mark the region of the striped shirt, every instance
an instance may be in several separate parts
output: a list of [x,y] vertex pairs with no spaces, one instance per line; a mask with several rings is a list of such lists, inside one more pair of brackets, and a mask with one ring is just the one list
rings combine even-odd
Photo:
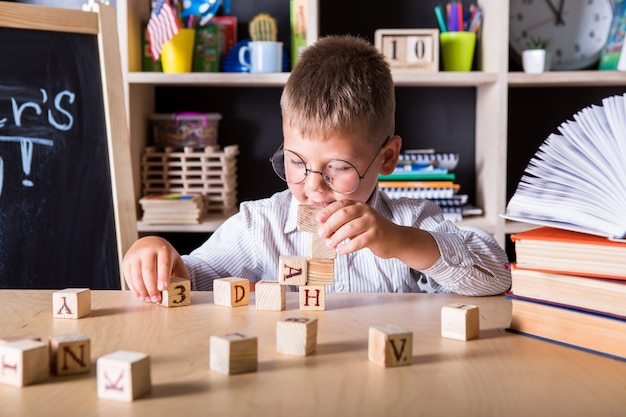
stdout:
[[[430,268],[419,271],[412,269],[398,259],[383,259],[376,256],[367,248],[345,255],[338,254],[335,263],[333,284],[326,287],[328,292],[449,292],[464,295],[479,296],[500,294],[510,288],[511,280],[506,253],[490,236],[460,229],[453,223],[444,219],[440,208],[429,200],[404,199],[392,200],[382,192],[377,189],[369,202],[374,208],[398,225],[418,227],[431,233],[439,246],[440,257]],[[265,199],[241,203],[239,212],[225,221],[203,245],[183,257],[191,277],[193,290],[213,290],[213,279],[224,277],[242,277],[254,282],[261,280],[278,280],[278,260],[281,255],[307,256],[309,241],[308,232],[297,231],[298,201],[286,190]]]

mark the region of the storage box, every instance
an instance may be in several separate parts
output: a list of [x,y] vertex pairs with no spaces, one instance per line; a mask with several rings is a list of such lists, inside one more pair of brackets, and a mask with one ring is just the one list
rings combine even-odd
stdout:
[[187,147],[202,148],[206,146],[214,146],[218,144],[218,126],[221,119],[221,114],[217,113],[205,113],[188,112],[184,113],[156,114],[150,115],[150,120],[153,133],[152,144],[156,146],[173,147]]

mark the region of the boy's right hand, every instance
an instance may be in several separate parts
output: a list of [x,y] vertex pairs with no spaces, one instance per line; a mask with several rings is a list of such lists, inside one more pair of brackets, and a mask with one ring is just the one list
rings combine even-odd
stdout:
[[128,286],[137,298],[144,301],[161,302],[161,291],[167,289],[171,277],[180,277],[190,279],[189,273],[181,257],[171,244],[161,237],[153,236],[147,236],[136,241],[128,250],[123,259],[123,272]]

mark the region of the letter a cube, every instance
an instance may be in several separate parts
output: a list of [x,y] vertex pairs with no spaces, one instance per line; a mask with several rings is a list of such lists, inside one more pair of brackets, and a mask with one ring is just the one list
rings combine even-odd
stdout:
[[38,382],[49,378],[49,355],[47,343],[40,341],[26,339],[2,344],[0,344],[0,383],[17,387],[20,387]]
[[293,317],[277,322],[277,352],[282,354],[296,356],[307,356],[314,352],[316,348],[317,334],[317,318]]
[[307,259],[303,256],[287,256],[281,255],[279,258],[279,266],[278,264],[279,275],[278,280],[281,285],[307,285]]
[[455,303],[442,307],[441,314],[441,336],[447,338],[465,341],[478,337],[479,333],[479,307],[471,305]]
[[413,336],[411,332],[397,325],[378,325],[376,326],[370,326],[369,330],[368,347],[368,359],[373,362],[382,367],[392,367],[404,365],[410,365],[412,361],[412,342]]
[[50,364],[52,373],[58,375],[65,375],[79,373],[89,372],[91,367],[90,339],[83,334],[78,333],[74,334],[51,336],[49,338]]
[[235,332],[219,335],[212,335],[210,339],[210,369],[226,375],[256,371],[258,363],[258,346],[257,337],[244,334],[242,333]]
[[99,398],[130,402],[148,393],[151,389],[150,360],[146,353],[121,350],[100,357],[97,361],[97,394]]
[[223,278],[213,280],[214,303],[218,305],[233,307],[248,305],[249,303],[250,283],[247,279],[234,277]]
[[68,288],[63,290],[57,291],[52,293],[53,317],[58,318],[68,318],[77,319],[85,316],[91,314],[91,294],[90,289]]

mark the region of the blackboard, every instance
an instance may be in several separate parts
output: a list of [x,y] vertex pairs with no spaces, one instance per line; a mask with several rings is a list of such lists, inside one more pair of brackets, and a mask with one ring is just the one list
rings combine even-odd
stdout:
[[66,10],[19,4],[0,4],[0,288],[53,288],[86,287],[94,289],[118,289],[123,286],[120,272],[121,256],[137,236],[132,183],[128,126],[126,122],[124,96],[115,90],[123,90],[117,40],[111,33],[116,34],[114,8],[99,5],[94,11]]

